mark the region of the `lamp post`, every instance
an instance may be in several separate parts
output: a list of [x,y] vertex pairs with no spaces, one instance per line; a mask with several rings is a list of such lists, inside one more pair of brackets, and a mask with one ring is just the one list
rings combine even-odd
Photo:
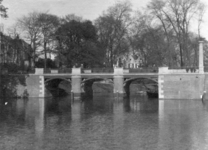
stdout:
[[203,53],[203,42],[201,39],[199,42],[199,73],[204,73],[204,66]]

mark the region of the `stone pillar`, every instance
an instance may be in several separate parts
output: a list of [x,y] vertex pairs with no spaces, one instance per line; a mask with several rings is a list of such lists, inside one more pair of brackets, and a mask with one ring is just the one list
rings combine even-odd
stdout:
[[204,73],[204,68],[203,55],[203,41],[199,41],[199,73]]
[[40,88],[39,97],[45,97],[45,85],[44,76],[39,76]]
[[169,73],[169,71],[168,67],[159,67],[159,74],[165,74]]
[[35,68],[35,74],[44,74],[44,69],[42,68]]
[[164,76],[165,78],[164,74],[169,74],[170,73],[168,67],[159,67],[158,83],[158,89],[159,99],[164,99],[165,98],[164,93]]
[[76,95],[80,95],[81,93],[81,68],[72,68],[72,72],[71,83],[72,92]]
[[159,75],[158,78],[158,89],[159,99],[164,99],[165,98],[164,95],[164,75]]
[[123,78],[123,68],[114,68],[114,93],[124,93],[123,86],[124,79]]

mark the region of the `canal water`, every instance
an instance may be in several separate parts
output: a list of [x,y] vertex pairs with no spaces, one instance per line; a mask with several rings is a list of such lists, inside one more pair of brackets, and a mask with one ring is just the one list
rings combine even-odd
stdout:
[[70,97],[56,98],[49,98],[45,99],[41,98],[19,99],[4,99],[5,102],[0,106],[0,150],[208,150],[208,104],[199,100],[167,100],[149,99],[143,95],[132,95],[129,99],[110,94],[95,94],[92,99],[86,98],[72,102]]

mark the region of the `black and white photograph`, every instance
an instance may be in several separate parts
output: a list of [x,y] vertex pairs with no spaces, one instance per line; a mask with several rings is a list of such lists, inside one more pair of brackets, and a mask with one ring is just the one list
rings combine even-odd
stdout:
[[208,150],[208,0],[0,0],[0,150]]

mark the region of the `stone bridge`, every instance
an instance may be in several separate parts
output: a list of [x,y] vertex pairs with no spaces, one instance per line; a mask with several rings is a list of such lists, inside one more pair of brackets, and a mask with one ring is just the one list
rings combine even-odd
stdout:
[[113,84],[113,92],[122,94],[125,93],[130,94],[129,86],[133,81],[137,81],[148,80],[151,82],[157,83],[158,81],[158,73],[131,73],[127,72],[122,68],[114,68],[114,72],[112,73],[92,73],[88,72],[86,73],[82,73],[80,68],[72,68],[72,72],[70,73],[59,73],[55,72],[51,73],[43,73],[43,69],[36,69],[36,73],[34,74],[30,74],[28,78],[27,77],[28,89],[27,87],[28,91],[30,97],[45,97],[45,87],[48,86],[55,87],[56,89],[61,81],[66,81],[70,83],[71,87],[71,91],[76,95],[78,95],[82,93],[87,93],[88,95],[92,95],[93,93],[92,86],[94,82],[99,81],[106,81]]
[[204,72],[203,49],[203,43],[201,40],[199,43],[199,64],[198,69],[170,69],[167,67],[160,67],[158,73],[130,73],[122,68],[114,68],[114,73],[93,73],[89,70],[83,73],[80,68],[72,68],[72,73],[59,73],[55,71],[51,73],[43,73],[43,69],[36,69],[36,74],[31,74],[27,77],[26,81],[27,85],[27,91],[30,97],[45,97],[45,88],[47,85],[55,87],[62,81],[66,81],[70,83],[71,87],[71,91],[76,94],[80,94],[84,92],[92,96],[92,86],[94,82],[99,81],[105,80],[113,84],[113,93],[122,93],[130,94],[129,88],[132,82],[137,81],[141,83],[147,80],[153,83],[157,86],[160,99],[200,99],[203,97],[207,97],[206,99],[208,100],[208,96],[206,96],[208,92],[208,73]]

